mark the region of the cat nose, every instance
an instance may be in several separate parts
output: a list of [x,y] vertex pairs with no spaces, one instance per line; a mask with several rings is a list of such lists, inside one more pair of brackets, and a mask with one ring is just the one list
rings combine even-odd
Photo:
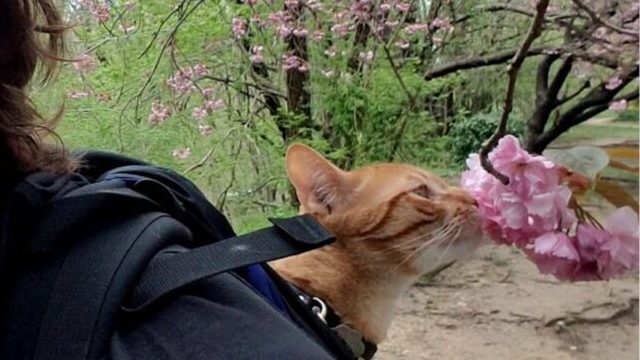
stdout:
[[456,199],[464,204],[470,205],[475,207],[479,207],[479,205],[476,199],[462,189],[456,189],[455,197]]

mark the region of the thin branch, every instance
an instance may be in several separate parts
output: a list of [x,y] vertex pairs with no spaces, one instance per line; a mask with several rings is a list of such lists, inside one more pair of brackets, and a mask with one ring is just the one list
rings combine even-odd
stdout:
[[561,54],[559,52],[555,52],[549,54],[545,56],[538,66],[538,69],[536,79],[536,93],[539,98],[543,96],[548,91],[548,87],[549,73],[552,65],[560,58]]
[[573,65],[574,57],[570,53],[566,58],[556,73],[548,90],[550,100],[553,101],[553,106],[557,105],[557,97],[571,70]]
[[614,89],[607,89],[604,82],[597,86],[563,114],[560,119],[553,124],[549,129],[539,136],[527,146],[527,150],[536,153],[540,153],[553,141],[569,129],[586,121],[605,110],[609,107],[609,103],[613,101],[625,100],[629,101],[638,99],[638,90],[637,88],[630,92],[616,98],[617,93],[619,92],[638,76],[638,66],[636,66],[621,76],[622,83]]
[[576,90],[573,94],[568,95],[561,99],[557,100],[557,105],[560,106],[573,99],[578,96],[582,92],[590,87],[590,81],[587,80],[582,84],[580,88]]
[[[424,77],[425,80],[430,80],[448,75],[456,71],[495,65],[502,64],[514,58],[518,50],[516,49],[504,51],[490,56],[482,56],[467,58],[463,60],[453,62],[434,69],[426,73]],[[523,56],[526,57],[541,55],[550,52],[554,52],[559,50],[552,47],[544,46],[540,46],[526,50]]]
[[590,8],[586,5],[580,0],[572,0],[573,3],[579,8],[585,11],[590,16],[594,23],[599,24],[616,32],[627,35],[633,36],[637,39],[639,36],[639,32],[631,30],[622,28],[609,23],[600,17],[594,10]]
[[489,152],[497,145],[498,141],[506,132],[507,121],[512,108],[513,100],[513,96],[519,70],[533,42],[541,33],[544,17],[549,1],[550,0],[539,0],[536,6],[536,12],[526,37],[511,62],[507,69],[507,73],[509,80],[506,92],[503,110],[498,127],[494,133],[482,147],[480,151],[480,160],[483,167],[486,171],[493,175],[505,185],[509,183],[509,178],[495,169],[488,159]]
[[139,54],[138,58],[143,58],[151,48],[155,42],[161,31],[164,26],[171,17],[182,10],[182,8],[187,2],[187,0],[184,0],[177,6],[168,14],[161,21],[158,27],[154,32],[151,39],[143,51]]
[[[503,11],[526,16],[533,18],[535,16],[535,12],[523,7],[515,6],[507,4],[495,4],[497,5],[480,6],[475,9],[479,12],[488,12],[490,13]],[[544,22],[559,22],[562,20],[571,18],[582,17],[580,14],[574,13],[565,13],[563,14],[559,14],[548,16],[543,19]],[[466,21],[477,14],[468,14],[454,20],[453,23],[455,24]]]
[[183,171],[182,175],[186,175],[186,174],[203,166],[209,161],[213,154],[216,149],[222,146],[231,135],[239,129],[238,127],[233,127],[217,142],[216,142],[199,162],[190,166],[185,170]]

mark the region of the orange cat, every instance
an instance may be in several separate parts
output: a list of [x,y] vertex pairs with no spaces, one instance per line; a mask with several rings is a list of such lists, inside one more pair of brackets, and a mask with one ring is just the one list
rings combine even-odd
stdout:
[[271,263],[274,269],[287,280],[309,294],[325,300],[347,325],[358,331],[369,341],[377,344],[385,338],[399,296],[423,274],[433,271],[469,253],[479,245],[482,237],[478,212],[474,199],[458,188],[447,185],[441,178],[413,166],[400,164],[385,164],[373,165],[352,171],[342,171],[311,148],[297,144],[289,147],[286,156],[286,169],[301,204],[300,212],[311,214],[338,238],[335,243],[313,251]]

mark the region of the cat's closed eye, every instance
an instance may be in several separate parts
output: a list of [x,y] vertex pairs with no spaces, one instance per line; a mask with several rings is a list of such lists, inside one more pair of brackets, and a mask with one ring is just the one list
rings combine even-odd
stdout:
[[429,198],[432,194],[432,192],[429,188],[428,186],[423,184],[410,191],[415,194],[425,198]]

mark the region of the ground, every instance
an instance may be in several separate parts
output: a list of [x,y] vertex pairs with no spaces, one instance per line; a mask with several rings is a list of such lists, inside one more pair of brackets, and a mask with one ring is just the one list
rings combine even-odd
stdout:
[[588,359],[617,360],[638,359],[638,279],[636,274],[612,281],[569,284],[560,283],[547,276],[540,275],[534,266],[519,251],[505,247],[486,246],[474,254],[471,259],[455,264],[432,281],[417,284],[402,298],[397,315],[377,358],[381,360],[458,359],[488,360],[511,359]]
[[[431,280],[422,281],[414,287],[401,299],[395,320],[376,358],[380,360],[409,360],[432,359],[471,360],[532,359],[623,360],[639,359],[638,300],[638,274],[634,273],[613,281],[603,282],[561,283],[548,276],[541,275],[532,264],[516,249],[500,246],[486,245],[465,261],[460,261]],[[598,133],[605,125],[597,121],[566,140],[571,143],[580,142],[582,134]],[[600,203],[593,203],[592,210],[601,215],[609,210]],[[625,186],[633,195],[638,193],[637,180],[633,183],[626,182]],[[637,139],[638,125],[624,129]],[[617,141],[601,137],[597,139],[606,143]],[[618,124],[608,124],[610,130]]]

